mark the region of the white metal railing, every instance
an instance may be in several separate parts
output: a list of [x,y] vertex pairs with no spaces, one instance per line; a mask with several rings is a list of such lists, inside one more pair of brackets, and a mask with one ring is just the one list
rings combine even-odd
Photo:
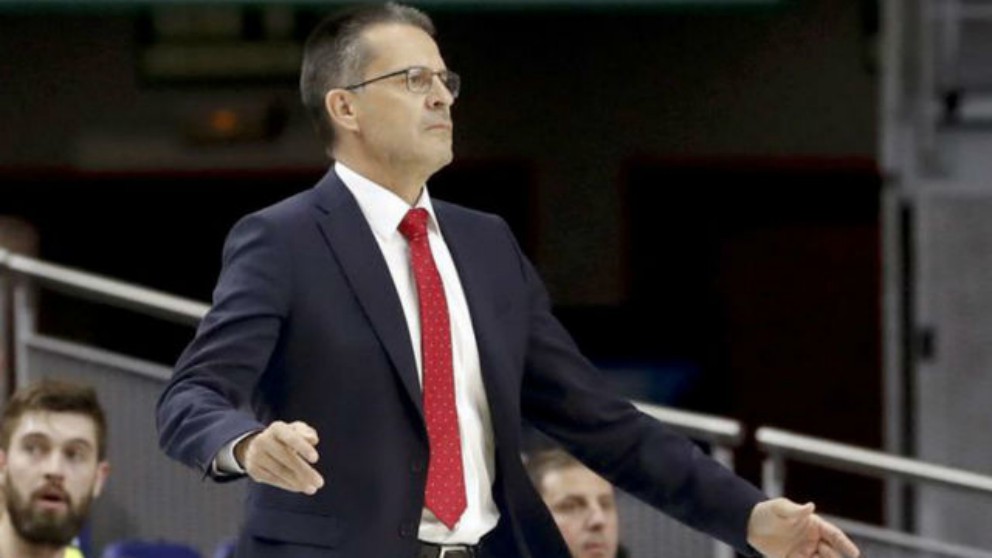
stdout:
[[887,548],[896,549],[908,553],[912,556],[923,554],[929,557],[975,558],[992,558],[992,552],[940,541],[925,537],[904,533],[893,529],[883,528],[864,523],[831,516],[824,516],[850,536],[883,544]]
[[[730,470],[734,469],[734,449],[743,442],[744,432],[741,424],[735,420],[674,409],[635,401],[635,406],[642,411],[687,436],[711,444],[711,456]],[[714,541],[713,553],[715,558],[731,558],[735,553],[730,547],[718,541]]]
[[[795,460],[883,478],[896,477],[906,480],[935,484],[992,495],[992,477],[963,470],[892,455],[882,452],[793,433],[769,427],[758,428],[756,438],[760,447],[769,453],[769,457],[765,462],[768,466],[763,473],[770,473],[762,478],[766,491],[771,490],[770,495],[782,495],[780,477],[784,476],[784,466],[775,464],[775,458],[789,457]],[[775,469],[783,472],[771,474]]]
[[[760,427],[756,433],[756,442],[766,454],[762,468],[762,483],[764,491],[771,497],[783,496],[786,470],[785,459],[822,466],[837,470],[852,472],[889,480],[901,480],[947,487],[958,490],[992,496],[992,477],[964,470],[893,455],[883,452],[794,433],[770,427]],[[851,534],[892,546],[957,558],[992,558],[992,553],[982,550],[907,534],[896,530],[876,527],[841,519],[840,525]]]
[[[743,442],[743,429],[740,423],[734,420],[691,412],[635,401],[635,406],[643,412],[666,424],[673,429],[691,438],[710,443],[712,457],[730,470],[734,469],[733,448],[737,447]],[[713,547],[713,558],[732,558],[734,554],[733,548],[714,540]]]
[[[0,293],[6,293],[5,282],[11,282],[13,286],[13,324],[8,323],[2,310],[9,302],[6,296],[0,296],[0,334],[7,335],[13,330],[18,383],[29,377],[25,368],[28,360],[25,350],[38,344],[36,325],[36,312],[33,286],[39,286],[79,298],[110,305],[181,324],[196,325],[209,308],[206,304],[98,275],[16,254],[0,249],[0,285]],[[673,409],[643,402],[633,402],[639,409],[686,436],[709,444],[713,458],[732,470],[734,465],[733,450],[743,441],[743,430],[741,424],[729,419]],[[714,558],[731,558],[733,550],[719,542],[714,542]]]
[[[196,325],[209,308],[206,304],[147,288],[70,268],[49,263],[0,249],[0,266],[5,272],[4,295],[0,310],[8,304],[6,282],[12,283],[12,323],[0,323],[0,334],[13,336],[13,343],[16,383],[25,382],[28,376],[26,351],[36,332],[36,303],[34,286],[40,286],[82,299],[98,302],[186,325]],[[5,397],[10,390],[0,385],[0,395]]]
[[[0,312],[0,334],[15,333],[15,347],[26,347],[36,335],[33,284],[85,299],[103,303],[182,324],[195,325],[208,310],[206,304],[101,276],[0,250],[0,281],[13,283],[13,324],[6,323],[6,312]],[[759,446],[767,455],[763,467],[763,488],[771,497],[783,494],[786,459],[884,478],[935,484],[992,495],[992,477],[767,427],[762,427],[755,433]],[[734,465],[733,452],[744,440],[744,430],[738,421],[714,416],[678,410],[644,402],[633,402],[639,409],[686,436],[709,444],[714,458],[732,470]],[[838,524],[852,534],[898,547],[962,558],[992,558],[990,553],[837,518]],[[732,556],[732,550],[717,542],[714,547],[714,556],[721,558]],[[0,296],[0,310],[10,304],[6,296]],[[19,363],[26,362],[27,358],[17,358]],[[18,379],[26,377],[19,372]]]
[[635,406],[643,412],[655,418],[688,437],[710,443],[713,457],[730,469],[734,469],[733,454],[733,449],[742,443],[744,436],[744,432],[740,423],[735,420],[697,413],[689,412],[642,402],[634,401]]
[[[7,282],[13,282],[13,324],[8,323],[2,310],[10,304],[6,296],[0,296],[0,334],[15,334],[15,348],[26,347],[35,336],[35,311],[32,285],[37,285],[84,299],[103,303],[182,324],[195,325],[208,310],[206,304],[101,276],[0,250],[0,288]],[[992,495],[992,477],[785,431],[763,426],[755,433],[759,446],[767,455],[763,465],[762,476],[764,490],[771,496],[782,495],[785,481],[785,460],[789,459],[882,478],[934,484]],[[743,441],[744,431],[740,423],[730,419],[678,410],[644,402],[634,402],[639,409],[686,436],[710,444],[713,457],[732,470],[734,465],[733,452]],[[992,558],[992,553],[914,536],[896,531],[839,519],[838,523],[852,534],[894,546],[962,558]],[[719,558],[732,556],[732,550],[716,542],[713,555]],[[19,364],[28,360],[20,354]],[[27,377],[18,371],[18,379]]]
[[206,304],[147,288],[62,266],[49,263],[3,250],[0,256],[0,263],[17,278],[26,278],[36,284],[67,294],[94,301],[103,303],[187,325],[196,325],[209,308]]
[[[209,309],[207,304],[75,269],[46,262],[0,249],[0,267],[12,274],[15,285],[15,305],[21,305],[22,312],[15,312],[20,323],[28,322],[33,333],[34,318],[31,297],[26,291],[28,286],[34,284],[80,298],[103,303],[186,325],[196,325]],[[685,411],[643,402],[635,402],[636,407],[689,437],[711,444],[715,453],[719,453],[721,463],[733,468],[732,448],[739,446],[743,439],[743,429],[737,421],[720,417]]]

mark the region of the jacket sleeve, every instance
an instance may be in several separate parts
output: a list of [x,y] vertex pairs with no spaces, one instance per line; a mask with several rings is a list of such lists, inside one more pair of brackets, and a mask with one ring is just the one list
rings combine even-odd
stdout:
[[[218,451],[227,443],[247,432],[264,428],[249,409],[251,395],[268,367],[289,309],[291,268],[289,250],[282,249],[275,227],[262,216],[256,214],[245,218],[234,226],[225,243],[221,273],[214,291],[212,307],[202,321],[194,339],[178,360],[173,377],[160,397],[157,407],[157,423],[161,447],[169,456],[213,476],[211,464]],[[214,476],[218,480],[226,480],[237,476]]]
[[747,523],[754,505],[767,498],[761,491],[709,457],[690,440],[637,410],[626,400],[609,392],[607,380],[581,353],[570,336],[552,314],[548,295],[534,268],[521,253],[521,272],[530,297],[530,325],[521,402],[523,415],[536,427],[556,440],[591,468],[627,492],[691,527],[709,534],[747,554],[754,554],[746,540]]

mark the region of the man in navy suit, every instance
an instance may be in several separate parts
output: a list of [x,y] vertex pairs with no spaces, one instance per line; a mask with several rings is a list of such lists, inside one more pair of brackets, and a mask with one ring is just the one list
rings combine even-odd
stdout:
[[212,306],[157,405],[161,447],[171,456],[219,480],[252,478],[237,556],[248,558],[566,557],[569,552],[520,461],[522,419],[551,436],[605,478],[665,512],[744,551],[791,557],[857,555],[857,549],[841,532],[804,507],[783,499],[771,500],[627,402],[604,393],[603,381],[553,316],[543,284],[501,219],[430,198],[426,180],[452,160],[451,108],[459,92],[459,77],[444,65],[429,17],[411,7],[390,4],[359,7],[326,20],[313,31],[305,47],[300,92],[335,163],[315,187],[242,219],[228,236]]

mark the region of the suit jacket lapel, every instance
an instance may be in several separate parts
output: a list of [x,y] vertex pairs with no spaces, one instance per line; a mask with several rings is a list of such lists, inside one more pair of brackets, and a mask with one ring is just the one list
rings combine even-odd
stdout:
[[379,339],[383,345],[417,411],[423,417],[422,396],[405,316],[389,271],[375,238],[356,201],[332,169],[315,188],[318,215],[317,222],[330,248],[340,265]]
[[495,311],[495,301],[499,298],[495,283],[499,279],[486,267],[487,242],[472,236],[471,230],[460,223],[456,214],[446,208],[443,202],[432,200],[445,241],[453,258],[468,305],[480,359],[481,372],[492,416],[494,435],[498,436],[502,424],[513,424],[504,416],[505,400],[512,395],[504,392],[506,387],[499,374],[501,357],[494,349],[503,345],[498,341],[499,326]]

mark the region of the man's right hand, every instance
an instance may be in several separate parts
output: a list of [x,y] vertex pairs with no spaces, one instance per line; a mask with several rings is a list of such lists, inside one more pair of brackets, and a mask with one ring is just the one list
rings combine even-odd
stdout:
[[234,455],[249,477],[258,482],[269,484],[293,492],[301,492],[312,496],[324,483],[322,476],[311,466],[318,461],[318,453],[315,447],[319,440],[316,430],[305,423],[299,421],[288,424],[277,420],[264,429],[241,440],[234,448]]

